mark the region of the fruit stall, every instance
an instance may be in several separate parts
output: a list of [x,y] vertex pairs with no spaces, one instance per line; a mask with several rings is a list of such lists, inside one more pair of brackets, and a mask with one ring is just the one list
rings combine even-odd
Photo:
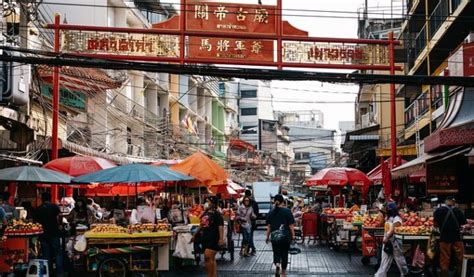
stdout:
[[7,226],[4,231],[4,236],[0,243],[0,273],[9,273],[13,272],[20,267],[26,267],[30,258],[38,257],[38,248],[37,246],[38,242],[37,237],[44,232],[41,225],[21,220],[12,220]]
[[370,258],[377,256],[377,252],[380,245],[381,246],[384,234],[384,219],[382,215],[377,213],[369,212],[364,215],[356,219],[362,221],[362,230],[361,234],[362,240],[362,262],[365,266],[370,263]]
[[141,224],[131,225],[127,228],[111,224],[102,224],[92,225],[90,230],[84,234],[87,242],[87,248],[83,254],[86,255],[86,267],[87,271],[97,271],[99,274],[103,272],[114,272],[118,276],[127,276],[131,272],[154,272],[164,270],[169,270],[169,247],[172,234],[169,224],[164,223],[156,224]]

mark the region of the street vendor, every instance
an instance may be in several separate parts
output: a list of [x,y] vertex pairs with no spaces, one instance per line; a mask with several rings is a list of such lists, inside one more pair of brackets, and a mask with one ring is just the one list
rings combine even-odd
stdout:
[[75,205],[74,209],[72,210],[67,218],[70,223],[74,226],[77,226],[77,224],[81,224],[84,225],[89,226],[90,222],[90,221],[94,216],[92,213],[92,211],[88,209],[86,202],[84,199],[77,199]]
[[135,225],[133,224],[155,223],[155,216],[154,212],[151,207],[147,205],[146,201],[143,197],[139,197],[137,200],[137,205],[136,209],[133,209],[130,218],[130,224]]

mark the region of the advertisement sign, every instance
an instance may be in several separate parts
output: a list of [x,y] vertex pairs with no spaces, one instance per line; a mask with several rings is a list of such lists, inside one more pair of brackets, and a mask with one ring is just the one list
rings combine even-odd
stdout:
[[28,239],[24,237],[9,237],[4,241],[0,243],[0,272],[12,272],[15,264],[24,263],[28,263]]
[[276,17],[277,11],[276,6],[258,5],[206,2],[193,2],[188,5],[188,11],[186,14],[186,30],[195,31],[211,30],[215,32],[238,33],[269,34],[276,34],[276,30],[277,22]]
[[429,193],[436,194],[454,194],[458,192],[459,186],[459,181],[457,175],[456,163],[450,162],[440,162],[427,165],[427,174],[426,172],[427,180],[427,189]]
[[70,30],[62,32],[62,36],[61,51],[66,52],[74,52],[96,54],[105,54],[120,55],[154,57],[165,57],[174,58],[179,57],[179,37],[171,35],[150,34],[115,32],[101,32],[91,31]]
[[464,76],[474,76],[474,43],[468,43],[463,45],[463,58],[464,72]]
[[353,64],[376,65],[384,65],[389,63],[389,53],[387,45],[372,45],[339,43],[299,42],[295,42],[283,42],[283,61],[290,63],[327,64]]
[[[60,104],[66,106],[73,108],[82,110],[86,110],[87,97],[85,93],[79,91],[75,91],[64,88],[61,87],[59,93],[60,91]],[[49,98],[52,98],[52,85],[42,84],[41,87],[41,94]]]

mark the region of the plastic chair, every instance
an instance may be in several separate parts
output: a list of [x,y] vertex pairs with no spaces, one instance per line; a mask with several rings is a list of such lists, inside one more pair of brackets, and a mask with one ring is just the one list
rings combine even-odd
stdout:
[[33,259],[29,261],[26,277],[40,277],[38,276],[45,277],[49,277],[48,261],[47,260],[39,259]]
[[316,243],[317,235],[317,225],[318,213],[309,212],[308,213],[304,213],[302,217],[302,242],[304,243],[306,237],[309,237],[308,241],[313,240],[315,244]]

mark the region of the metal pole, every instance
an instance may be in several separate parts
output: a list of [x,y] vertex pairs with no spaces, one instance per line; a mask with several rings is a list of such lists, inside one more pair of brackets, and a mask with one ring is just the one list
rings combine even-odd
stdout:
[[186,4],[186,0],[181,0],[181,5],[180,26],[180,64],[184,64],[185,62],[185,44],[186,16],[186,8],[187,10]]
[[282,0],[277,0],[277,37],[278,35],[277,44],[277,68],[281,70],[283,68],[282,55],[282,39],[281,39],[283,32],[283,27],[282,8]]
[[[53,108],[52,113],[52,122],[51,155],[51,159],[54,160],[58,158],[58,138],[59,104],[59,79],[60,77],[59,72],[60,70],[58,66],[53,68],[53,80],[52,103]],[[55,25],[54,40],[54,52],[59,54],[60,46],[60,31],[59,27],[60,23],[60,15],[55,13],[55,20],[54,27]],[[52,184],[51,189],[51,199],[52,203],[56,203],[58,194],[58,187]]]
[[[396,123],[396,105],[395,88],[395,84],[391,82],[390,87],[390,104],[391,136],[391,164],[393,169],[396,165],[397,146]],[[393,38],[393,32],[390,32],[388,37],[391,43],[389,45],[390,72],[390,75],[395,75],[394,49]]]
[[[397,153],[397,144],[396,121],[396,106],[395,87],[395,83],[390,83],[390,116],[391,126],[390,130],[391,130],[390,134],[391,150],[391,170],[397,166],[397,161],[396,157]],[[388,33],[388,38],[390,42],[389,47],[390,72],[390,75],[395,75],[395,61],[393,37],[393,32]],[[386,196],[391,194],[392,184],[391,175],[391,171],[388,172],[390,178],[388,178],[389,182],[389,191],[385,191]]]

